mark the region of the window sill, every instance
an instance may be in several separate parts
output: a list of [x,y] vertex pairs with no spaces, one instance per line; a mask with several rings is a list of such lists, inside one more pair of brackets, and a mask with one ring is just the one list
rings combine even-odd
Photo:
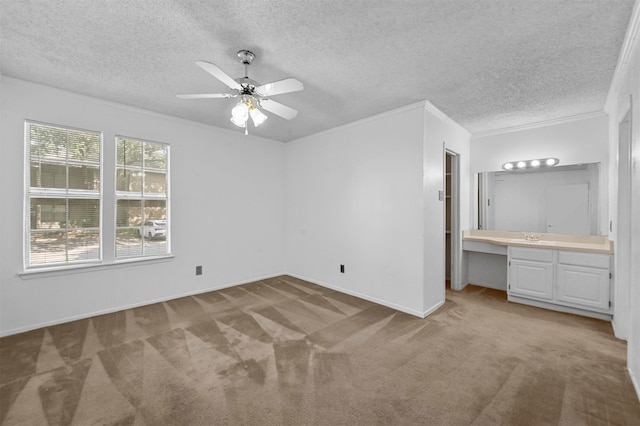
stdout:
[[112,263],[99,263],[54,267],[46,267],[35,269],[26,270],[16,274],[24,280],[66,275],[97,271],[108,270],[115,268],[121,268],[130,267],[143,264],[151,264],[171,261],[174,257],[173,254],[166,255],[131,259],[114,260]]

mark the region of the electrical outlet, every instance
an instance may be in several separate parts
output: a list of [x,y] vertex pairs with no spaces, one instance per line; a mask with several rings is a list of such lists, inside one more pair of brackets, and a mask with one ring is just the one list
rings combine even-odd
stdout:
[[196,266],[196,275],[202,275],[202,266]]
[[345,268],[343,264],[341,264],[340,267],[340,271],[341,273],[345,273]]

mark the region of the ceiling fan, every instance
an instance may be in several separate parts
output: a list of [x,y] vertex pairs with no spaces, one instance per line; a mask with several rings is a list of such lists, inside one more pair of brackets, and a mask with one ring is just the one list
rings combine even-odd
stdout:
[[249,116],[256,128],[267,120],[268,116],[263,113],[260,108],[291,121],[298,114],[296,110],[270,99],[271,96],[303,90],[303,84],[294,78],[290,78],[266,84],[261,85],[248,77],[247,69],[255,58],[255,54],[247,50],[241,50],[236,53],[245,68],[245,76],[234,79],[214,64],[206,61],[196,61],[196,64],[232,89],[232,93],[197,94],[191,94],[177,95],[178,98],[187,99],[203,99],[232,98],[239,97],[240,101],[235,105],[231,112],[231,122],[237,126],[245,128],[245,135],[248,134],[248,122]]

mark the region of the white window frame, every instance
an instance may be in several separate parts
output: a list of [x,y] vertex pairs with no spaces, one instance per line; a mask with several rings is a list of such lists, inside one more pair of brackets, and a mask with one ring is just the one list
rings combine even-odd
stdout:
[[[25,271],[61,269],[102,263],[103,255],[103,207],[104,173],[103,162],[104,156],[103,133],[98,131],[42,122],[34,120],[25,120],[24,129],[24,157],[23,161],[25,168],[24,174],[23,235],[24,240],[23,261],[23,267]],[[31,263],[31,215],[30,202],[32,198],[47,198],[67,201],[73,199],[98,199],[98,228],[88,228],[98,231],[98,257],[94,259],[68,260],[68,251],[65,255],[67,259],[61,262],[52,262],[36,264]],[[100,180],[99,190],[70,189],[68,183],[68,165],[75,162],[69,161],[68,150],[66,159],[59,162],[67,165],[66,184],[65,188],[40,188],[31,186],[31,152],[30,129],[32,125],[59,129],[68,132],[80,132],[94,134],[100,137],[98,165]],[[65,242],[65,252],[69,247]],[[81,160],[75,163],[81,164]]]
[[[114,178],[114,220],[113,224],[114,228],[114,258],[116,262],[127,262],[132,261],[166,257],[171,255],[171,235],[170,204],[170,143],[150,140],[136,137],[132,137],[121,135],[116,135],[114,139],[115,156],[113,164],[114,168],[113,172]],[[142,242],[142,253],[133,255],[123,256],[118,256],[118,245],[117,238],[118,226],[117,222],[118,218],[118,202],[121,200],[141,200],[144,205],[144,201],[164,201],[166,206],[166,251],[162,253],[152,252],[146,253],[146,236],[141,234]],[[144,154],[142,158],[142,166],[132,167],[142,173],[141,184],[141,193],[134,193],[127,191],[118,191],[117,186],[119,164],[118,163],[118,140],[130,140],[138,142],[164,146],[166,149],[166,176],[165,191],[164,195],[156,193],[151,193],[147,194],[144,192],[145,184],[145,176],[144,172],[148,170],[155,171],[151,168],[146,168]],[[147,219],[143,217],[140,226],[144,230],[144,224]]]

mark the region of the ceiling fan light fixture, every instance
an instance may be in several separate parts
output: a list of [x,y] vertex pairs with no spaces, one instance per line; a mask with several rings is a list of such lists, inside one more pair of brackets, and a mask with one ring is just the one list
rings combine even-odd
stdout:
[[248,119],[249,107],[245,101],[243,100],[234,107],[231,112],[232,115],[231,120],[232,123],[239,127],[245,127],[246,122]]
[[197,65],[231,89],[232,93],[217,93],[176,95],[182,99],[203,99],[232,98],[239,97],[240,101],[232,108],[230,120],[234,125],[243,128],[246,136],[248,132],[248,122],[250,116],[254,127],[261,126],[269,117],[263,113],[262,109],[290,121],[297,116],[297,111],[270,99],[271,96],[303,90],[303,83],[293,78],[289,78],[261,85],[248,77],[248,67],[255,58],[255,54],[247,50],[240,50],[236,54],[245,68],[245,77],[232,78],[216,65],[206,61],[196,61]]
[[259,126],[267,120],[268,116],[261,112],[257,107],[252,107],[254,108],[250,108],[249,114],[250,114],[252,120],[255,127]]

